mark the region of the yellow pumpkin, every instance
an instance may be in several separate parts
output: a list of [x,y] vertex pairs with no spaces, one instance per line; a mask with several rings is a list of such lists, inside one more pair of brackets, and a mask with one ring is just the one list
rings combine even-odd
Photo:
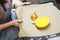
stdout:
[[37,18],[34,23],[35,23],[36,27],[39,28],[44,28],[48,26],[50,22],[50,19],[48,17],[44,16]]

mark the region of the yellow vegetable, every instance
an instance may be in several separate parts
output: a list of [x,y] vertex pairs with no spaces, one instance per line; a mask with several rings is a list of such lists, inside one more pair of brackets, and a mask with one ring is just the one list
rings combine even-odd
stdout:
[[35,20],[35,24],[37,28],[44,28],[48,26],[50,22],[50,19],[48,17],[44,16],[43,16],[41,17],[40,17]]

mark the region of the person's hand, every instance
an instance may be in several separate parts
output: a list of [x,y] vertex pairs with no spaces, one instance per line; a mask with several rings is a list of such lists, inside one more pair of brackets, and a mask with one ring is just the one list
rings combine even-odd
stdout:
[[10,21],[10,24],[14,26],[18,27],[18,24],[24,22],[21,20],[13,20],[15,21]]
[[23,2],[24,5],[30,5],[32,3],[30,2]]

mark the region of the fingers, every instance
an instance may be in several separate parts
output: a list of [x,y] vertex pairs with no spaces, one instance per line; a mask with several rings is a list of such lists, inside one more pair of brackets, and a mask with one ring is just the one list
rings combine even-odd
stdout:
[[10,21],[9,23],[14,26],[18,27],[19,23],[22,23],[24,21],[20,20],[13,20],[15,21]]
[[14,26],[18,27],[18,23],[15,23]]
[[24,5],[30,5],[32,3],[30,2],[24,2]]
[[21,20],[15,20],[16,22],[20,23],[24,22]]

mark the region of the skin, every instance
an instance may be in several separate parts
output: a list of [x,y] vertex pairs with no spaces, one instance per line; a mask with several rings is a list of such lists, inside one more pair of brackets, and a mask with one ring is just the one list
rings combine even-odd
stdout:
[[[13,26],[18,27],[18,23],[21,23],[23,21],[21,20],[13,20],[15,21],[11,21],[7,23],[0,24],[0,30],[6,29],[7,28],[11,26]],[[3,17],[4,9],[3,8],[0,3],[0,21]],[[7,3],[5,4],[3,4],[9,6],[9,4]]]
[[18,23],[23,22],[20,20],[13,20],[15,21],[11,21],[7,23],[1,24],[0,25],[0,30],[2,30],[9,27],[13,25],[13,26],[18,27]]
[[[12,4],[13,9],[15,4],[15,8],[19,7],[20,5],[30,5],[31,4],[31,2],[28,2],[25,0],[23,2],[20,0],[20,2],[22,2],[21,4],[18,3]],[[18,4],[19,4],[19,5]]]

